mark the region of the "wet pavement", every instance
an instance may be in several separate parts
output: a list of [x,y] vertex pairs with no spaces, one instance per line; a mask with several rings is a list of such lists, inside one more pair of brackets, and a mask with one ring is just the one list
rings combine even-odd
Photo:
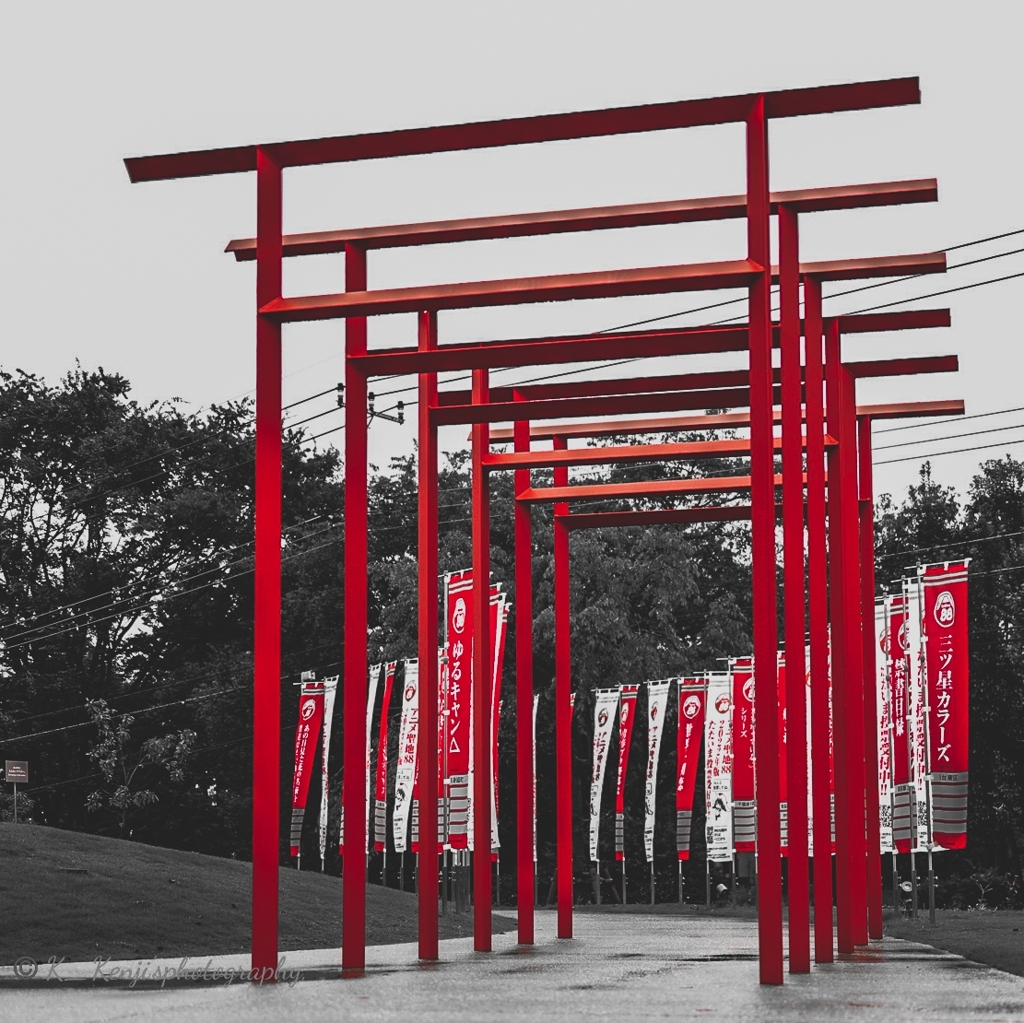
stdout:
[[537,945],[519,950],[513,934],[495,936],[493,954],[473,953],[470,938],[442,942],[440,963],[417,965],[414,944],[368,948],[366,976],[339,980],[337,949],[284,953],[285,983],[260,987],[246,982],[225,983],[230,970],[246,971],[247,956],[224,956],[191,960],[184,967],[200,972],[186,984],[172,979],[182,960],[41,965],[32,983],[15,981],[11,967],[0,968],[0,999],[4,1017],[21,1023],[77,1021],[303,1021],[482,1021],[501,1020],[552,1021],[720,1019],[764,1023],[779,1021],[1024,1021],[1024,979],[918,944],[889,938],[828,966],[814,967],[810,975],[787,978],[784,987],[766,988],[757,984],[756,923],[740,920],[605,914],[576,916],[576,938],[567,941],[554,938],[554,913],[537,916]]

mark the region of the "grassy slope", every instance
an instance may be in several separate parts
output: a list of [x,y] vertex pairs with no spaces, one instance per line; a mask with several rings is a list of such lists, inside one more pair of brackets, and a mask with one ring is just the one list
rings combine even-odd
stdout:
[[[0,824],[0,963],[9,964],[26,955],[45,962],[51,955],[81,962],[100,955],[113,959],[245,952],[249,947],[251,867],[247,863],[37,826]],[[280,949],[285,950],[341,946],[341,880],[308,871],[280,870]],[[367,944],[386,944],[416,940],[417,910],[415,895],[369,885],[367,889]],[[471,916],[440,919],[441,938],[471,934]],[[495,915],[495,932],[513,929],[514,921]]]
[[962,956],[973,961],[996,967],[1024,977],[1024,911],[965,911],[937,910],[935,927],[929,924],[927,908],[916,919],[908,918],[885,921],[885,932],[892,936],[925,943]]

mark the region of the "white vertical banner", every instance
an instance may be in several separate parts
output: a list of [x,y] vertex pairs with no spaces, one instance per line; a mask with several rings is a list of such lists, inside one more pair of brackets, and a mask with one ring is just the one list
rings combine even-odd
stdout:
[[325,859],[327,838],[329,797],[329,753],[333,716],[339,676],[324,678],[325,693],[324,716],[322,728],[322,787],[319,826],[319,850],[323,869]]
[[648,756],[645,789],[645,814],[644,837],[646,859],[648,863],[653,862],[653,850],[656,804],[656,793],[657,771],[663,727],[671,681],[648,682]]
[[875,602],[874,623],[874,636],[877,643],[875,689],[878,762],[877,768],[879,807],[880,853],[891,853],[893,849],[891,707],[889,679],[890,674],[889,653],[889,632],[885,600]]
[[922,618],[921,592],[916,578],[904,579],[905,605],[907,609],[908,667],[908,710],[911,751],[912,778],[917,806],[917,826],[914,847],[916,851],[926,851],[930,844],[930,818],[926,777],[927,771],[927,749],[926,745],[924,657],[921,626]]
[[715,862],[731,862],[733,857],[732,768],[733,764],[732,727],[731,673],[709,673],[705,721],[705,759],[706,835],[708,860]]
[[396,852],[403,853],[408,849],[407,839],[408,823],[416,774],[418,746],[419,693],[418,684],[418,659],[411,659],[404,662],[404,679],[396,769],[395,796],[392,819],[393,839]]
[[619,688],[595,690],[593,751],[590,808],[589,849],[591,862],[598,860],[598,841],[601,798],[611,732],[617,724],[617,708],[619,697]]
[[537,722],[539,699],[539,694],[535,694],[533,698],[532,720],[533,724],[532,731],[532,796],[533,818],[533,861],[536,865],[538,858],[537,833]]
[[[372,836],[370,829],[371,821],[370,815],[371,811],[370,795],[371,777],[371,732],[372,716],[382,664],[378,663],[371,666],[369,670],[367,702],[365,756],[365,778],[364,811],[367,823],[367,835],[368,843]],[[344,804],[342,801],[339,842],[339,851],[344,853]]]
[[813,825],[814,821],[813,804],[813,773],[810,766],[814,763],[812,752],[811,679],[811,671],[810,646],[806,645],[804,661],[805,669],[805,712],[807,756],[807,799],[808,849],[813,857]]

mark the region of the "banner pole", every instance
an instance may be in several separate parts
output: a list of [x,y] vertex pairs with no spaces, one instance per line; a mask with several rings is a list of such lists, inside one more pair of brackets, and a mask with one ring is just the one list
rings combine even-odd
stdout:
[[14,824],[18,824],[17,815],[17,782],[13,783],[14,793],[14,809],[13,820]]
[[650,866],[650,903],[653,907],[655,903],[655,878],[654,863],[652,859]]
[[931,848],[928,851],[928,879],[929,901],[929,921],[932,926],[936,923],[935,890],[935,880],[933,866],[933,854]]
[[400,891],[404,891],[404,859],[405,855],[403,851],[400,855],[399,884]]
[[625,856],[623,853],[622,864],[622,878],[623,900],[623,905],[627,904],[626,882],[627,884],[626,875],[626,861]]
[[682,860],[678,861],[678,902],[682,905],[683,899],[683,871]]
[[916,851],[911,851],[910,856],[912,895],[912,916],[916,919],[918,915],[918,884],[916,858]]
[[705,867],[705,884],[706,906],[708,909],[710,906],[710,859],[706,856]]

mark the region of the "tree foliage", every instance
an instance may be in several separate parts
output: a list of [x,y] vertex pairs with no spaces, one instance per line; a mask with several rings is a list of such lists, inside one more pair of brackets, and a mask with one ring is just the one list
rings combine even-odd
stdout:
[[[31,816],[50,825],[129,834],[138,839],[225,855],[248,856],[251,824],[253,409],[245,400],[189,414],[175,401],[140,406],[121,375],[77,369],[54,385],[26,373],[0,373],[0,738],[6,757],[32,761]],[[574,762],[577,856],[585,862],[593,689],[720,668],[723,659],[751,650],[749,527],[737,522],[700,525],[592,529],[571,533],[571,639],[575,709]],[[927,466],[900,504],[883,495],[876,510],[879,589],[916,563],[970,555],[972,702],[970,836],[972,869],[1020,869],[1024,746],[1019,665],[1024,657],[1024,614],[1018,570],[1024,562],[1024,464],[1008,458],[984,463],[964,500],[933,481]],[[298,431],[285,431],[283,454],[282,647],[282,824],[286,822],[298,673],[339,674],[342,658],[344,516],[342,467],[336,450],[316,451]],[[416,456],[402,456],[369,476],[369,660],[417,656]],[[534,690],[539,694],[538,764],[541,777],[553,777],[553,623],[552,508],[539,505],[532,514]],[[516,589],[511,474],[491,475],[492,570],[513,604],[502,688],[500,804],[514,806]],[[439,562],[442,573],[471,563],[469,466],[465,453],[453,453],[440,469]],[[737,474],[729,460],[693,464],[642,464],[576,474],[577,479],[625,481],[672,476]],[[627,782],[627,863],[640,860],[646,730],[637,728]],[[657,849],[674,848],[674,707],[670,701],[659,779]],[[554,831],[553,786],[540,785],[538,811],[542,878],[551,876]],[[340,774],[343,700],[337,701],[330,777],[336,793]],[[394,750],[400,701],[394,700],[387,730]],[[697,862],[702,842],[699,805],[693,830]],[[668,501],[639,500],[616,507],[657,508]],[[503,849],[514,852],[514,828],[502,828]],[[659,866],[674,887],[675,858]],[[320,784],[317,771],[308,799],[317,806]],[[309,828],[307,856],[315,858],[316,837]]]

